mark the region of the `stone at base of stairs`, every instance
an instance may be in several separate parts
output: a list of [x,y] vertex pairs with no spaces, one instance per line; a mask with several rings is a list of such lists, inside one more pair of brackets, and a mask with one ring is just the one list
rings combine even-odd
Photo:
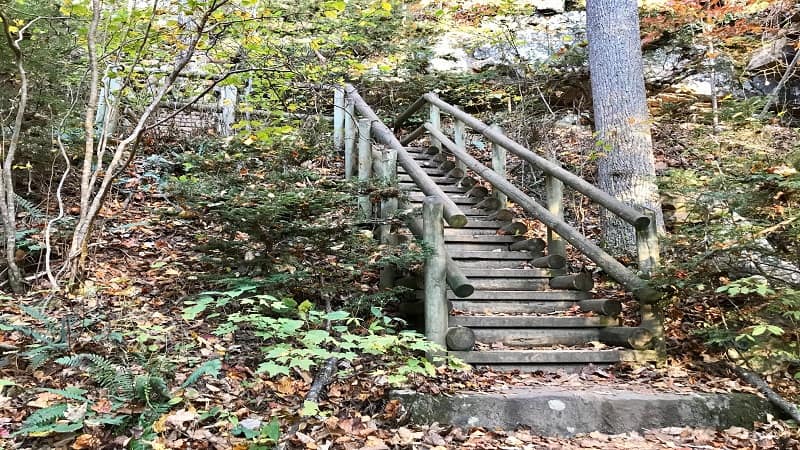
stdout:
[[548,436],[568,436],[595,431],[614,434],[669,427],[704,427],[722,429],[734,426],[752,428],[754,421],[766,421],[767,414],[778,415],[768,401],[752,394],[738,393],[687,393],[637,392],[599,385],[579,390],[549,387],[533,388],[515,388],[498,392],[466,392],[453,395],[430,395],[408,390],[393,391],[390,397],[398,399],[408,413],[412,422],[420,424],[440,423],[468,427],[515,429],[519,427],[530,427],[532,433]]

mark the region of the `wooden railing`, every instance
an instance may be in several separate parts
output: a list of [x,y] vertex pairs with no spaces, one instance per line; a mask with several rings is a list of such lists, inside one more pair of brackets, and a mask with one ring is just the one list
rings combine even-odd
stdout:
[[[428,121],[400,140],[401,144],[405,145],[427,133],[433,146],[443,150],[455,157],[458,167],[471,170],[478,176],[489,182],[495,189],[496,198],[504,202],[507,197],[548,227],[548,254],[564,256],[564,240],[571,244],[632,293],[641,304],[642,326],[654,333],[656,343],[662,343],[662,324],[655,304],[663,294],[650,286],[647,280],[656,269],[659,262],[659,252],[657,232],[653,211],[645,209],[639,210],[623,203],[576,175],[564,169],[556,162],[542,157],[504,135],[498,126],[490,126],[456,107],[445,102],[431,92],[421,97],[396,119],[394,128],[397,133],[402,125],[426,104],[430,107]],[[563,220],[563,188],[564,184],[576,190],[633,226],[636,232],[639,273],[635,273]],[[546,178],[546,206],[541,205],[506,179],[505,172],[506,150],[544,171]],[[469,154],[465,144],[465,129],[467,125],[493,144],[492,168],[487,167]],[[449,114],[454,120],[454,135],[452,140],[441,131],[440,118],[442,112]]]
[[[345,156],[345,179],[351,179],[356,175],[362,186],[375,182],[397,188],[397,164],[403,167],[411,179],[425,194],[422,218],[411,214],[401,215],[407,226],[416,237],[427,244],[429,252],[425,265],[424,286],[427,300],[425,304],[426,336],[444,347],[448,312],[446,294],[447,285],[459,297],[467,297],[473,294],[474,288],[469,280],[447,254],[444,245],[442,221],[455,228],[463,227],[467,222],[466,216],[460,209],[427,174],[408,153],[392,132],[378,117],[352,86],[347,85],[342,89],[335,89],[334,106],[334,143],[337,148],[343,148]],[[398,198],[382,198],[379,206],[377,236],[382,243],[391,242],[390,220],[398,214]],[[366,193],[361,193],[358,200],[360,213],[365,218],[372,219],[372,203]],[[381,150],[373,150],[373,140],[385,147]]]
[[[653,334],[657,346],[663,345],[661,320],[655,304],[663,295],[646,281],[656,269],[659,261],[658,237],[653,212],[645,209],[639,210],[623,203],[576,175],[562,168],[557,162],[542,157],[504,135],[498,126],[490,126],[430,93],[421,97],[396,119],[393,129],[398,133],[402,125],[425,105],[429,107],[428,120],[400,140],[378,117],[352,86],[346,85],[342,90],[337,88],[334,101],[334,140],[339,148],[345,147],[345,178],[352,178],[357,164],[359,181],[368,181],[371,176],[368,169],[374,165],[382,173],[391,172],[394,157],[426,196],[423,206],[423,219],[409,217],[407,224],[413,233],[432,248],[425,267],[426,333],[431,340],[443,345],[447,329],[446,298],[443,286],[445,281],[458,296],[464,297],[472,294],[473,288],[469,281],[447,255],[441,235],[441,218],[454,228],[466,225],[466,216],[405,150],[405,145],[428,133],[434,153],[451,154],[455,160],[453,171],[463,177],[468,169],[494,187],[494,197],[502,207],[510,199],[548,228],[548,255],[566,256],[564,240],[585,255],[629,291],[641,304],[642,326]],[[563,185],[576,190],[633,226],[636,232],[639,273],[629,269],[565,221],[563,217]],[[546,205],[540,204],[506,179],[506,152],[510,152],[543,171],[546,177]],[[493,144],[492,168],[487,167],[468,153],[465,143],[467,125]],[[454,135],[452,139],[443,133],[440,121],[442,111],[454,119]],[[381,205],[381,218],[387,220],[398,208],[396,200],[392,205]],[[371,150],[371,143],[369,137],[388,148],[380,156]],[[369,199],[361,198],[360,203],[365,211],[370,207]],[[359,136],[359,151],[355,152],[356,128]],[[396,171],[393,178],[383,178],[396,186]],[[379,156],[383,163],[376,165],[371,160]],[[356,113],[362,117],[356,126]]]

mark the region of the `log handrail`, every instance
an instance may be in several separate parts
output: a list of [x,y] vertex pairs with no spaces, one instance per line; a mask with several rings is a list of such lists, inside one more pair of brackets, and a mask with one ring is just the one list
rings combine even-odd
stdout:
[[512,200],[547,226],[551,228],[581,252],[587,256],[613,278],[632,292],[640,300],[647,303],[657,300],[659,294],[647,285],[647,282],[639,277],[633,272],[584,236],[577,230],[551,213],[536,201],[514,185],[470,155],[465,148],[458,146],[443,133],[430,124],[424,124],[426,129],[433,137],[437,139],[457,158],[466,164],[466,166],[504,193]]
[[458,207],[427,174],[408,153],[389,128],[380,119],[352,85],[346,84],[345,89],[346,96],[353,100],[355,108],[362,116],[372,121],[371,133],[373,138],[378,142],[397,151],[397,158],[398,162],[422,191],[428,196],[434,196],[442,200],[444,212],[444,219],[451,227],[458,228],[465,226],[467,222],[466,216]]
[[637,230],[646,230],[650,223],[650,218],[634,208],[625,204],[583,179],[540,156],[506,136],[498,130],[494,129],[471,115],[438,98],[435,94],[429,93],[422,96],[427,102],[436,106],[441,110],[460,120],[477,132],[483,135],[490,141],[505,148],[530,163],[538,167],[546,174],[560,180],[565,184],[580,192],[630,224]]

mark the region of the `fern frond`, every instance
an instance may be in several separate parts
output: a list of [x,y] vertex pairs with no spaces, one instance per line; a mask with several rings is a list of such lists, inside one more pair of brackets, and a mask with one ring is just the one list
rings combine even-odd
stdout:
[[198,379],[204,375],[209,375],[215,378],[219,373],[223,363],[218,359],[213,359],[205,362],[195,369],[181,386],[181,388],[185,388],[195,383]]
[[40,426],[51,423],[57,419],[61,418],[69,406],[65,403],[60,403],[60,404],[37,410],[24,420],[23,424],[27,426]]
[[84,396],[87,391],[74,386],[71,386],[64,389],[59,389],[45,388],[39,389],[42,391],[52,393],[63,397],[69,399],[84,402],[88,401]]
[[28,213],[29,217],[37,220],[46,218],[46,215],[44,211],[30,201],[22,197],[15,192],[14,195],[16,206]]

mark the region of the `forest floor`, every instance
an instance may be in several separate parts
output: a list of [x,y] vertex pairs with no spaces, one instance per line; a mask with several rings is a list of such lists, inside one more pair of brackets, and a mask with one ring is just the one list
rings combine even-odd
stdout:
[[[670,428],[611,436],[596,432],[571,438],[542,437],[525,430],[463,429],[432,424],[425,426],[410,425],[397,401],[387,401],[386,393],[392,388],[379,357],[358,359],[327,388],[317,411],[306,413],[304,401],[316,371],[294,369],[289,375],[271,377],[255,371],[254,356],[259,351],[256,343],[215,335],[209,321],[182,318],[186,299],[212,287],[207,280],[219,270],[199,248],[215,236],[223,236],[222,226],[202,214],[185,210],[180,214],[164,214],[176,206],[152,190],[136,191],[110,199],[102,215],[82,290],[69,297],[50,298],[44,284],[19,303],[4,302],[0,311],[3,323],[18,326],[0,334],[0,345],[6,354],[0,362],[0,449],[178,448],[183,449],[272,448],[276,443],[291,448],[325,449],[329,448],[366,449],[422,448],[541,449],[599,448],[603,449],[800,448],[793,429],[779,421],[756,425],[754,430],[735,428],[721,430]],[[519,374],[439,368],[433,376],[411,376],[406,385],[421,392],[445,394],[463,390],[498,390],[513,386],[612,386],[641,391],[755,392],[720,369],[678,352],[663,369],[650,366],[622,367],[611,370],[590,369],[581,374]],[[36,366],[21,353],[61,342],[71,354],[90,353],[123,362],[132,375],[158,374],[168,381],[160,407],[150,396],[116,404],[108,386],[99,386],[88,371],[47,360]],[[64,404],[62,428],[31,432],[25,437],[13,434],[35,413]],[[27,308],[48,303],[47,317],[36,319]],[[197,373],[199,367],[216,357],[220,366]],[[39,338],[20,331],[26,326],[41,333]],[[306,263],[314,265],[322,255],[308,254]],[[144,179],[144,173],[133,171],[131,179]]]

